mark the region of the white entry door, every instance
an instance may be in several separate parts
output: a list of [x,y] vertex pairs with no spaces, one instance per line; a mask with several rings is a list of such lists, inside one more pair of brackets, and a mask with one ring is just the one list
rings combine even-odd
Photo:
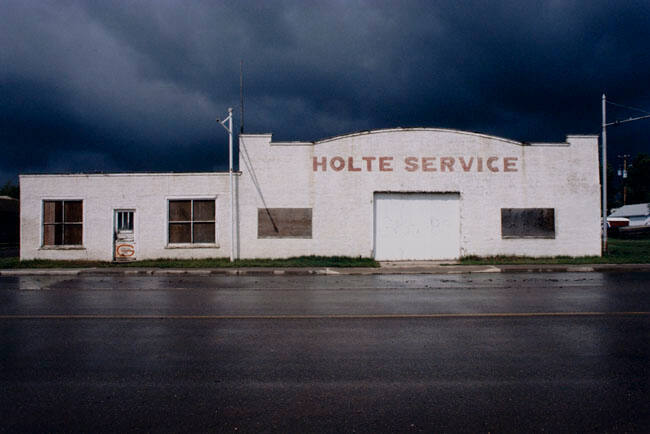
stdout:
[[455,259],[460,256],[460,195],[456,193],[374,193],[374,223],[375,260],[432,260]]
[[113,249],[115,261],[132,261],[136,259],[136,251],[134,223],[135,211],[133,210],[114,210],[114,244]]

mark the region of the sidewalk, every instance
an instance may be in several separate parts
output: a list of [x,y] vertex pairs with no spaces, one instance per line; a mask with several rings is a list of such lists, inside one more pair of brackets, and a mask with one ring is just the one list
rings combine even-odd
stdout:
[[90,275],[238,275],[246,276],[265,275],[389,275],[416,274],[458,274],[481,273],[512,273],[535,272],[650,272],[650,264],[591,264],[573,265],[551,264],[507,265],[462,265],[451,263],[417,261],[413,262],[399,262],[381,263],[380,268],[292,267],[263,267],[229,268],[136,268],[132,267],[116,268],[67,268],[27,269],[6,269],[0,270],[0,276],[57,275],[69,275],[73,276]]

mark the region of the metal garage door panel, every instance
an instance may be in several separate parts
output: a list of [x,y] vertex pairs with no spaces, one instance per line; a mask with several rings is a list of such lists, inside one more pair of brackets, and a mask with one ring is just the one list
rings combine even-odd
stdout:
[[375,193],[374,197],[375,211],[375,259],[380,260],[430,260],[455,259],[459,257],[460,247],[460,197],[458,193],[442,194],[427,193],[421,194],[391,193]]

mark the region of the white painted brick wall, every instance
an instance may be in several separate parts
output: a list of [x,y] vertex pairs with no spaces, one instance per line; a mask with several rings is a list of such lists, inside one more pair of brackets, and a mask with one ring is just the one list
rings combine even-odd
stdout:
[[[24,175],[20,175],[21,203],[21,259],[35,259],[112,260],[113,246],[113,209],[135,209],[136,259],[228,257],[230,250],[228,174],[219,173],[180,174]],[[216,198],[216,246],[211,248],[167,248],[167,200],[175,198]],[[83,199],[83,249],[55,249],[42,247],[42,200]]]
[[[240,140],[240,175],[235,176],[237,224],[236,256],[244,258],[259,258],[321,255],[373,256],[373,192],[459,192],[460,196],[461,255],[483,255],[576,256],[600,254],[600,205],[597,136],[569,136],[566,143],[523,145],[517,142],[479,134],[437,129],[396,129],[354,134],[312,143],[271,143],[271,135],[241,135]],[[113,209],[135,209],[137,259],[228,257],[230,253],[230,212],[228,173],[187,173],[179,174],[38,175],[21,175],[21,258],[112,260],[113,246]],[[217,197],[217,245],[210,248],[170,248],[167,244],[167,200],[171,198],[204,198]],[[84,203],[84,246],[78,250],[42,248],[42,201],[48,199],[82,199]],[[313,208],[313,239],[257,239],[257,208]],[[501,239],[500,208],[555,208],[556,239]],[[499,173],[462,171],[457,161],[454,172],[406,172],[403,160],[408,157],[498,157]],[[393,172],[367,172],[333,171],[329,166],[325,172],[313,170],[313,156],[329,158],[337,156],[352,157],[359,163],[364,156],[393,156]],[[503,172],[503,157],[517,157],[517,172]]]
[[[349,135],[314,143],[271,143],[271,135],[243,135],[240,140],[240,166],[242,173],[240,184],[240,222],[241,228],[239,250],[242,257],[281,257],[307,254],[365,256],[373,256],[373,191],[459,192],[461,196],[461,255],[495,255],[499,254],[541,256],[568,255],[600,255],[599,191],[597,138],[593,136],[568,136],[567,143],[523,145],[517,142],[472,133],[434,129],[396,129]],[[257,239],[257,208],[313,207],[313,239]],[[556,222],[556,239],[501,239],[500,208],[548,208],[555,208]],[[498,156],[500,166],[504,157],[517,157],[517,172],[464,172],[457,167],[454,172],[407,172],[401,169],[406,156],[425,157],[481,157]],[[311,163],[314,156],[335,157],[392,156],[394,172],[356,172],[327,170],[314,172]]]

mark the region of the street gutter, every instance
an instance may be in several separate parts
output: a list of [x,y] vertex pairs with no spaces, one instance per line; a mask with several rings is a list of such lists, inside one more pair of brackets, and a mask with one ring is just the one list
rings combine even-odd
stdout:
[[310,275],[370,275],[447,274],[493,273],[541,273],[574,272],[650,272],[650,264],[586,264],[577,265],[553,264],[482,265],[473,265],[421,264],[411,265],[406,263],[396,266],[374,268],[368,267],[269,267],[215,268],[69,268],[17,269],[0,269],[0,276],[60,275],[81,276],[106,275],[140,276],[189,275],[204,276],[217,275],[240,276],[250,276],[289,275],[293,276]]

